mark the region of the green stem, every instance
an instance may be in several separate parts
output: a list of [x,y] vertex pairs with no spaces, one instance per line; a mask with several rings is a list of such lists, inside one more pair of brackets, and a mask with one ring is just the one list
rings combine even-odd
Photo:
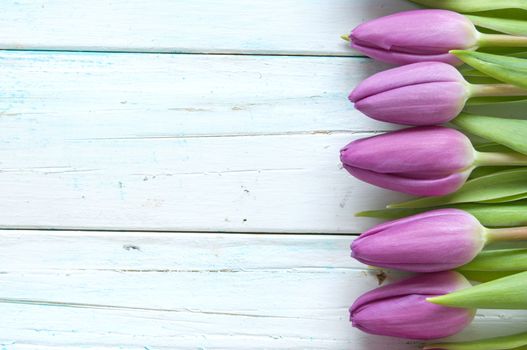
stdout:
[[527,165],[527,155],[519,153],[511,152],[507,153],[495,152],[476,152],[476,166],[506,166]]
[[341,39],[342,39],[349,42],[350,40],[350,38],[348,34],[343,34],[345,35],[341,35]]
[[527,90],[511,84],[469,84],[470,96],[473,97],[502,96],[527,96]]
[[486,237],[488,242],[513,241],[518,241],[527,240],[527,226],[520,227],[514,227],[494,229],[486,229]]
[[527,47],[527,36],[517,36],[501,34],[492,34],[480,33],[480,38],[478,42],[479,47]]

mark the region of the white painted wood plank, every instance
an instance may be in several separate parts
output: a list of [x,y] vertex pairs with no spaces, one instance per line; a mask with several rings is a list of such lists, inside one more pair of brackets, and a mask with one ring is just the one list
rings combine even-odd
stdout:
[[[416,345],[399,340],[365,335],[351,328],[347,318],[347,308],[357,296],[378,284],[377,271],[366,269],[348,257],[350,237],[340,236],[246,235],[144,233],[2,231],[0,250],[0,312],[5,320],[0,330],[0,342],[5,350],[26,349],[175,349],[243,349],[340,349],[344,348],[378,350],[389,348],[395,350],[416,349]],[[480,313],[476,322],[460,338],[519,331],[526,320],[524,312],[502,314],[494,311]]]
[[30,140],[22,145],[8,145],[0,150],[1,163],[0,186],[4,198],[0,203],[0,223],[2,227],[138,229],[185,231],[310,232],[359,232],[370,224],[370,220],[354,218],[353,213],[363,209],[379,207],[397,199],[401,199],[399,195],[357,181],[339,167],[338,149],[356,136],[344,134],[318,135],[185,138],[143,138],[119,140],[66,140],[53,144]]
[[3,52],[0,56],[0,73],[3,77],[1,108],[0,189],[5,196],[0,205],[0,227],[175,230],[277,232],[357,232],[369,225],[368,221],[353,218],[353,212],[384,205],[397,196],[353,180],[339,165],[338,150],[354,138],[371,135],[367,131],[385,129],[386,125],[375,123],[357,113],[346,99],[346,92],[366,74],[379,68],[370,61],[358,58],[256,57],[127,54],[25,53]]
[[80,139],[106,138],[165,137],[301,133],[338,131],[367,131],[389,129],[390,124],[375,122],[359,113],[347,99],[349,93],[360,81],[384,67],[370,60],[359,58],[227,56],[219,55],[193,55],[13,52],[0,51],[0,73],[2,77],[2,92],[0,96],[1,128],[12,132],[2,135],[3,140],[20,140],[24,136],[39,139],[75,138]]
[[0,48],[29,49],[170,52],[243,53],[330,55],[355,55],[339,37],[362,21],[404,9],[415,8],[409,2],[402,0],[284,0],[278,1],[256,0],[83,0],[4,0],[2,4],[2,15],[0,19]]

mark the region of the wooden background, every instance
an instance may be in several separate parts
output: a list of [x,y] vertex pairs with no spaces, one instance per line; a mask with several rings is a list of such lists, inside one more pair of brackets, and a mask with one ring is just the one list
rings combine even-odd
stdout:
[[[380,207],[402,196],[355,181],[340,168],[338,150],[351,140],[393,128],[386,124],[374,122],[358,114],[345,97],[360,80],[384,67],[351,51],[338,37],[364,20],[415,7],[402,0],[3,0],[0,6],[0,217],[0,350],[132,349],[316,349],[393,350],[417,349],[418,343],[365,335],[351,328],[346,310],[358,295],[378,285],[389,272],[370,270],[349,258],[349,245],[354,236],[374,222],[353,217],[360,210]],[[477,320],[460,338],[520,331],[527,318],[524,313],[478,312]]]

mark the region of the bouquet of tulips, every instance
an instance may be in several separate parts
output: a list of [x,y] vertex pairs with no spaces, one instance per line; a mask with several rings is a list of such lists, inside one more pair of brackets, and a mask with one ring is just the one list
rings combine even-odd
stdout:
[[[412,277],[373,290],[359,297],[349,310],[353,326],[367,333],[421,340],[431,340],[455,335],[470,324],[478,308],[499,309],[527,309],[527,249],[491,249],[494,242],[527,241],[527,120],[469,114],[465,109],[472,105],[505,105],[527,99],[527,20],[527,0],[413,0],[419,4],[436,8],[402,12],[363,23],[343,38],[350,42],[351,47],[374,59],[399,66],[371,76],[356,87],[348,97],[356,108],[372,119],[411,127],[354,141],[343,148],[340,155],[343,166],[351,175],[372,185],[420,197],[404,202],[389,205],[387,209],[365,211],[357,215],[392,220],[376,226],[365,232],[351,244],[352,257],[368,265],[417,273]],[[476,350],[527,349],[527,333],[461,343],[441,343],[425,345],[425,349]]]

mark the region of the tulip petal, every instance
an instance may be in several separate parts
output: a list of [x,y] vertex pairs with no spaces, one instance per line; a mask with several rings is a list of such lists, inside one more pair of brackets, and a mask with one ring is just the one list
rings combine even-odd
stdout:
[[393,336],[414,339],[432,339],[452,335],[460,331],[469,324],[474,316],[474,310],[463,310],[451,308],[431,308],[424,299],[428,296],[441,295],[462,288],[466,288],[470,283],[459,274],[451,271],[438,273],[421,275],[379,288],[369,292],[358,298],[350,309],[350,318],[354,326],[368,333]]
[[416,51],[420,54],[430,55],[446,53],[450,49],[462,49],[475,47],[477,43],[477,32],[473,24],[466,17],[455,12],[435,9],[404,11],[365,22],[354,29],[349,38],[362,47],[367,46],[388,51],[402,52],[401,47],[409,52]]
[[402,177],[395,175],[380,173],[344,165],[345,169],[353,176],[361,180],[380,187],[391,190],[418,196],[442,196],[456,191],[462,187],[469,175],[468,171],[449,175],[442,178],[432,179],[415,179]]
[[404,65],[419,62],[427,62],[431,61],[442,62],[456,66],[462,65],[462,61],[452,54],[446,53],[431,55],[422,55],[389,51],[363,46],[352,42],[351,47],[376,60],[391,64]]
[[433,125],[445,123],[455,118],[462,110],[468,97],[468,93],[466,84],[457,82],[433,82],[406,86],[380,93],[358,100],[355,104],[355,108],[371,118],[382,121],[400,124],[411,125]]
[[[473,317],[474,312],[470,311],[462,311],[452,308],[441,308],[426,301],[424,296],[416,295],[406,295],[397,298],[397,302],[389,303],[384,301],[372,302],[363,309],[358,309],[353,313],[352,322],[353,326],[367,333],[404,338],[426,340],[442,338],[458,333],[470,323]],[[431,304],[436,307],[430,307]]]
[[430,272],[450,270],[465,264],[473,259],[482,249],[484,245],[484,228],[473,216],[464,211],[453,209],[442,209],[428,212],[377,226],[361,235],[352,242],[352,257],[366,264],[375,266],[414,272]]
[[450,271],[420,275],[402,280],[388,285],[377,288],[366,293],[357,299],[350,309],[352,313],[367,304],[374,301],[412,294],[427,295],[441,295],[453,292],[461,288],[466,288],[471,285],[458,273]]
[[394,68],[375,74],[361,82],[348,97],[352,102],[356,102],[363,98],[387,91],[406,86],[434,82],[463,82],[464,79],[457,69],[453,68],[451,65],[439,62],[424,62],[420,63],[416,63]]
[[405,178],[430,179],[437,179],[470,167],[474,161],[474,150],[470,141],[465,135],[456,130],[438,126],[432,127],[415,127],[374,136],[353,141],[341,150],[341,160],[343,164],[353,168],[358,168],[374,172],[398,175]]
[[391,228],[401,227],[412,223],[421,220],[428,219],[443,215],[452,214],[462,215],[465,213],[463,211],[455,209],[443,209],[441,210],[429,210],[424,212],[419,215],[415,215],[409,216],[396,220],[379,224],[372,228],[361,234],[361,237],[364,237],[375,234],[381,231]]

